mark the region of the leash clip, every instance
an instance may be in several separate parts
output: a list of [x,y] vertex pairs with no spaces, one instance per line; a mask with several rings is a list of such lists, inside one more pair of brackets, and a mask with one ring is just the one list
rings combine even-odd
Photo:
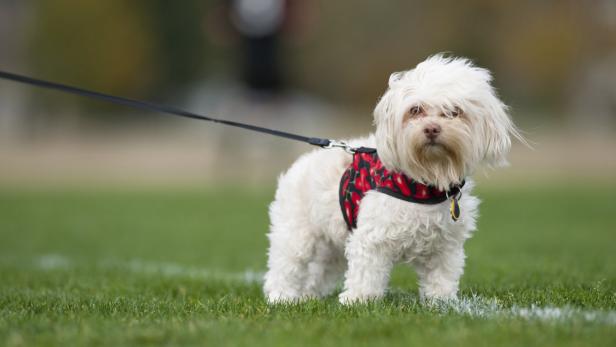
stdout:
[[355,149],[347,144],[346,142],[342,141],[330,140],[328,145],[322,147],[326,149],[336,148],[340,148],[344,149],[347,153],[353,154],[355,153]]

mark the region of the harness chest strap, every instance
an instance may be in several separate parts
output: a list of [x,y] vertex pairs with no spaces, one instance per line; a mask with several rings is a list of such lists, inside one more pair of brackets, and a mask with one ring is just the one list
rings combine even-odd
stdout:
[[432,186],[423,184],[401,173],[391,172],[384,168],[375,149],[362,147],[358,150],[353,152],[353,161],[344,173],[340,181],[339,194],[340,205],[345,221],[350,231],[357,227],[357,216],[361,200],[367,191],[374,190],[408,202],[423,204],[439,204],[451,198],[450,214],[453,221],[457,221],[460,216],[459,198],[461,193],[460,189],[465,183],[454,186],[448,191],[442,191]]

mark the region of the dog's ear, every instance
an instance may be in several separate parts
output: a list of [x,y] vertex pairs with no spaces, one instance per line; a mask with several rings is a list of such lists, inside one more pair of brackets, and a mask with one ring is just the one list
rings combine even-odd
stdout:
[[512,121],[509,114],[509,107],[502,102],[492,85],[492,77],[490,72],[486,69],[476,67],[472,66],[471,70],[475,77],[471,91],[467,106],[477,117],[474,122],[477,127],[477,132],[474,138],[476,142],[476,152],[479,156],[480,161],[489,166],[496,167],[509,165],[506,158],[511,147],[512,141],[511,137],[514,137],[524,144],[528,144],[515,125]]
[[374,111],[374,123],[377,127],[381,122],[394,116],[393,113],[395,92],[394,90],[399,84],[401,80],[407,72],[405,70],[400,72],[395,72],[390,75],[388,82],[388,88],[377,104],[377,105]]
[[520,139],[521,136],[510,118],[508,111],[508,107],[503,103],[493,94],[490,101],[483,109],[485,113],[481,118],[480,123],[481,129],[484,135],[483,138],[484,143],[483,147],[485,150],[483,159],[484,163],[494,167],[507,166],[508,164],[506,157],[511,147],[511,134]]
[[374,112],[374,124],[376,128],[376,146],[381,160],[386,167],[391,170],[399,169],[399,159],[396,148],[396,129],[398,126],[396,119],[396,95],[395,90],[389,88],[376,105]]
[[406,73],[406,71],[402,71],[400,72],[395,72],[390,75],[388,83],[389,88],[393,88],[404,76]]

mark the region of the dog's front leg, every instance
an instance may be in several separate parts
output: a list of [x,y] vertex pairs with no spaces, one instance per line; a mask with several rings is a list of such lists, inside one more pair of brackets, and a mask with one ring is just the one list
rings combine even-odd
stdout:
[[463,271],[465,257],[462,245],[457,247],[431,256],[421,261],[415,261],[416,269],[419,279],[419,289],[421,298],[427,300],[455,300],[457,296],[459,281]]
[[393,249],[380,236],[385,235],[384,231],[365,228],[360,227],[354,231],[348,240],[345,252],[348,263],[348,268],[345,277],[344,290],[339,297],[340,302],[344,304],[349,304],[357,302],[365,302],[380,298],[385,294],[389,280],[390,273],[394,263]]

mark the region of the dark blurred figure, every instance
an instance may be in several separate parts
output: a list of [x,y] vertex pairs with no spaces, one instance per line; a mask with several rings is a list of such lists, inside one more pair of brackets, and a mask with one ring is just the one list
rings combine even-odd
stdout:
[[229,7],[232,24],[241,37],[241,46],[243,59],[242,64],[242,79],[248,87],[254,90],[277,93],[283,89],[283,70],[280,59],[280,38],[288,9],[286,0],[232,0]]
[[240,68],[242,81],[250,90],[263,94],[278,94],[284,91],[287,86],[287,82],[282,47],[282,40],[291,32],[297,35],[297,28],[302,26],[306,17],[306,6],[303,1],[297,0],[227,0],[214,13],[217,18],[210,17],[209,32],[215,36],[215,41],[231,41],[235,37],[239,46],[238,49],[241,55]]

